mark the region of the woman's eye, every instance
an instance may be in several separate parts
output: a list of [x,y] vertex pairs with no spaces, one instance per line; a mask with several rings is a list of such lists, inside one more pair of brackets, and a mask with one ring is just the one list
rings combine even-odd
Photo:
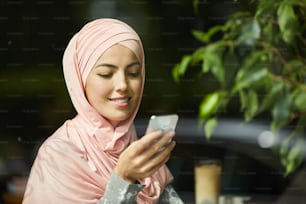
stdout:
[[99,74],[97,75],[103,78],[111,78],[112,77],[112,73],[105,73],[101,74]]
[[129,72],[128,75],[132,77],[136,77],[140,76],[140,71],[136,71],[138,72]]

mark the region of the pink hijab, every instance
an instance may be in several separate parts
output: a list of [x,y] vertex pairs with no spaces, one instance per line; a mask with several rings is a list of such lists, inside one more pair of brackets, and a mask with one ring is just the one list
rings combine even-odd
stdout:
[[[129,119],[123,121],[115,128],[88,103],[84,93],[84,86],[88,75],[98,58],[110,47],[118,43],[127,47],[133,51],[142,64],[142,71],[144,77],[144,53],[140,38],[132,28],[123,22],[113,19],[97,19],[86,24],[70,41],[65,51],[63,59],[63,67],[66,84],[73,104],[78,113],[76,117],[71,120],[67,120],[53,135],[46,140],[40,148],[38,154],[32,167],[24,197],[23,204],[38,204],[45,203],[68,204],[84,203],[85,204],[95,204],[104,194],[107,183],[121,153],[129,144],[137,139],[136,132],[133,124],[140,102]],[[138,181],[146,187],[138,194],[137,203],[156,203],[165,186],[171,182],[172,176],[165,165],[159,171],[152,176]]]

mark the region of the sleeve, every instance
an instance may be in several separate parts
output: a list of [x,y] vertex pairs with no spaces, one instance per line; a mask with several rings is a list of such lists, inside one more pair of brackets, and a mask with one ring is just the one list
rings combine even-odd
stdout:
[[107,184],[105,192],[103,197],[99,200],[97,204],[131,204],[136,203],[136,198],[138,193],[142,190],[144,186],[140,184],[130,184],[125,181],[115,173],[113,172],[111,176],[108,184]]
[[175,190],[171,185],[168,185],[164,190],[164,191],[160,198],[159,203],[160,204],[184,204],[184,203]]

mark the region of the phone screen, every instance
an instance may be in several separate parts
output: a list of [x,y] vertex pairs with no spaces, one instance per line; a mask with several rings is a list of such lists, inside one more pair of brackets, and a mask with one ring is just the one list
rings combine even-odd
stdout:
[[153,131],[160,130],[165,131],[163,132],[170,131],[174,131],[175,129],[179,118],[177,114],[170,114],[168,115],[152,115],[149,121],[148,128],[147,126],[146,134]]

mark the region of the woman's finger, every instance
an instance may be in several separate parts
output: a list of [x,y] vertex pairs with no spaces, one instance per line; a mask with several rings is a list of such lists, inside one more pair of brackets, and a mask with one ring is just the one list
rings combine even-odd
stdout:
[[175,147],[175,143],[173,140],[166,148],[164,151],[159,153],[154,157],[150,160],[146,162],[144,166],[143,165],[139,171],[142,178],[149,176],[150,176],[153,174],[163,165],[169,160],[171,154],[170,154],[174,147]]
[[152,144],[151,145],[144,154],[149,158],[153,157],[155,155],[160,152],[171,142],[173,137],[175,133],[172,131],[166,133]]
[[155,132],[151,132],[143,136],[143,137],[136,141],[131,144],[131,149],[133,149],[133,153],[136,155],[140,155],[141,154],[149,148],[157,141],[162,137],[163,133],[162,131],[153,131]]

